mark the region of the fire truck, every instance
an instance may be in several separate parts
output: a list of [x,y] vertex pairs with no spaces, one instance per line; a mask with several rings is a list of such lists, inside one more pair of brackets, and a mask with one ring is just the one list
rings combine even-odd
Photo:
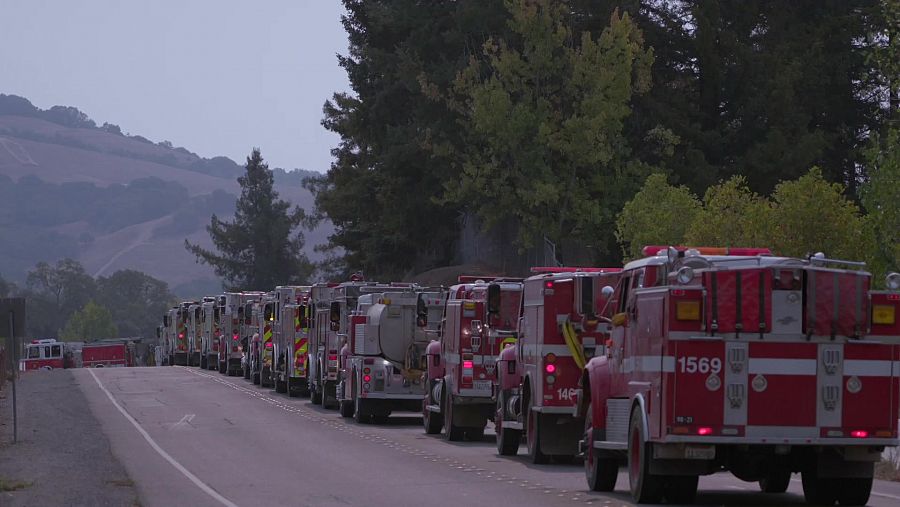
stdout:
[[191,341],[189,334],[188,326],[190,319],[190,308],[196,302],[185,301],[169,312],[169,318],[172,328],[170,331],[175,337],[173,355],[171,364],[185,366],[189,365],[191,354],[190,355]]
[[[425,348],[436,336],[444,301],[443,291],[426,291],[413,285],[396,283],[389,286],[362,287],[356,311],[351,317],[350,338],[341,351],[341,377],[337,387],[337,396],[342,417],[355,417],[356,422],[365,423],[372,419],[388,417],[393,411],[416,411],[420,409],[425,390],[423,378],[425,367]],[[430,315],[432,327],[427,327]]]
[[498,355],[507,344],[514,343],[521,302],[522,279],[480,278],[461,276],[457,285],[452,286],[446,303],[440,341],[430,343],[426,349],[428,389],[423,404],[423,421],[426,433],[437,434],[444,428],[444,438],[453,441],[464,439],[478,440],[482,438],[487,421],[494,419],[495,405],[493,393]]
[[586,414],[583,444],[587,482],[591,490],[612,491],[620,464],[627,465],[631,494],[635,502],[689,503],[696,494],[699,476],[727,470],[742,480],[758,482],[765,492],[785,492],[792,474],[800,472],[805,499],[811,504],[865,505],[872,487],[873,467],[886,446],[897,446],[900,346],[896,321],[897,292],[869,293],[870,274],[862,270],[863,264],[827,259],[819,253],[805,260],[772,256],[767,249],[646,247],[644,258],[628,263],[602,314],[612,327],[606,354],[590,359],[583,374],[578,410]]
[[276,319],[277,323],[275,331],[274,351],[275,359],[274,365],[275,387],[276,392],[286,393],[290,396],[308,395],[308,355],[311,315],[309,286],[301,287],[276,287],[279,305]]
[[201,369],[218,369],[220,340],[222,335],[221,326],[221,314],[220,297],[216,296],[204,297],[201,306],[201,324],[202,328],[201,335],[202,346],[201,344],[202,354],[200,364]]
[[350,316],[351,312],[356,309],[361,287],[375,284],[363,281],[361,275],[353,275],[350,281],[331,286],[331,284],[317,284],[312,287],[312,298],[315,303],[315,331],[310,342],[310,390],[313,403],[321,404],[325,408],[337,408],[336,388],[339,378],[339,352],[349,338]]
[[584,421],[574,411],[576,396],[585,362],[596,355],[604,355],[610,329],[608,323],[601,321],[599,304],[611,295],[620,275],[621,268],[553,268],[532,268],[534,275],[523,282],[523,303],[518,329],[518,341],[502,351],[497,366],[499,372],[495,392],[495,425],[498,452],[502,455],[516,455],[524,431],[529,460],[535,463],[547,463],[551,457],[559,461],[570,461],[577,455]]
[[262,387],[274,387],[273,369],[274,349],[274,332],[276,325],[276,314],[277,304],[276,291],[262,294],[252,305],[252,310],[257,324],[255,338],[251,340],[251,348],[250,361],[252,381]]
[[254,361],[258,358],[259,339],[258,335],[259,325],[259,315],[257,305],[257,301],[265,295],[264,293],[254,293],[242,298],[242,319],[240,328],[243,351],[242,358],[242,363],[244,378],[252,380],[253,376]]
[[229,376],[237,375],[241,368],[242,345],[240,329],[243,312],[241,304],[243,293],[228,292],[220,297],[221,332],[219,338],[218,372]]
[[88,368],[119,367],[134,366],[134,351],[126,343],[119,341],[101,342],[85,343],[81,348],[82,366]]
[[43,339],[39,340],[35,340],[25,345],[25,351],[23,361],[25,371],[42,369],[46,370],[59,369],[63,369],[65,365],[64,357],[66,352],[65,348],[65,344],[54,339]]
[[203,301],[194,302],[188,306],[188,317],[187,321],[188,335],[188,366],[202,366],[201,362],[204,358],[203,353],[203,341],[202,332],[203,328],[202,321],[202,307]]

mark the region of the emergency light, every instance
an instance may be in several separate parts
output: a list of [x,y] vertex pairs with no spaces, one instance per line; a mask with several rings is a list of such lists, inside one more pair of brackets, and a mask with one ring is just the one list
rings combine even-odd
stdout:
[[[755,256],[762,255],[767,256],[773,254],[769,248],[722,247],[705,247],[683,246],[673,246],[672,248],[681,253],[687,250],[695,250],[701,255],[743,256]],[[648,257],[659,255],[661,251],[664,253],[668,250],[669,246],[653,245],[643,246],[641,251],[643,256]]]

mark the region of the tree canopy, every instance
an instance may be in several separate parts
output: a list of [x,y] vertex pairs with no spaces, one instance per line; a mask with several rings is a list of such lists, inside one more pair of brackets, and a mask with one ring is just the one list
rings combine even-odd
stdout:
[[299,228],[306,223],[306,214],[300,207],[291,208],[289,203],[280,199],[273,187],[273,174],[264,162],[259,149],[254,148],[245,165],[245,174],[238,178],[241,194],[237,201],[236,210],[233,222],[222,221],[214,213],[207,229],[217,251],[208,250],[184,240],[186,248],[197,257],[198,262],[212,265],[217,275],[223,277],[227,288],[233,290],[270,290],[277,285],[300,284],[307,282],[314,268],[302,251],[304,237]]
[[74,312],[60,334],[60,338],[64,341],[75,341],[90,342],[105,339],[118,337],[118,331],[114,323],[110,311],[105,307],[89,301],[82,309]]

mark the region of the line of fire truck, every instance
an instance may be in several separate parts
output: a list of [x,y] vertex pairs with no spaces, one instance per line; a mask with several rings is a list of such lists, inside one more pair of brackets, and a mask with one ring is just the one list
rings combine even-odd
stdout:
[[620,268],[534,268],[529,278],[462,276],[451,288],[365,281],[358,275],[345,282],[277,287],[271,292],[235,292],[182,303],[165,314],[160,332],[167,364],[215,369],[292,396],[309,396],[312,401],[362,423],[385,418],[395,411],[422,411],[424,431],[452,441],[481,440],[489,421],[493,421],[499,455],[516,455],[522,445],[529,461],[536,463],[583,461],[588,487],[596,491],[613,491],[622,465],[627,472],[632,497],[638,503],[692,503],[700,476],[726,470],[772,494],[786,491],[793,473],[800,473],[805,499],[811,504],[865,505],[871,492],[874,467],[886,447],[897,446],[900,399],[900,273],[888,274],[886,290],[870,290],[871,276],[860,263],[828,259],[819,253],[806,259],[779,257],[759,248],[697,248],[649,246],[643,257]]

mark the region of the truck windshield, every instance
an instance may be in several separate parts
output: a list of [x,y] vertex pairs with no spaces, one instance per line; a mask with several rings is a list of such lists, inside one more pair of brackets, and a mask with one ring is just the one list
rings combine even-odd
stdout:
[[36,359],[40,357],[40,351],[38,347],[28,347],[28,352],[27,357],[30,359]]

